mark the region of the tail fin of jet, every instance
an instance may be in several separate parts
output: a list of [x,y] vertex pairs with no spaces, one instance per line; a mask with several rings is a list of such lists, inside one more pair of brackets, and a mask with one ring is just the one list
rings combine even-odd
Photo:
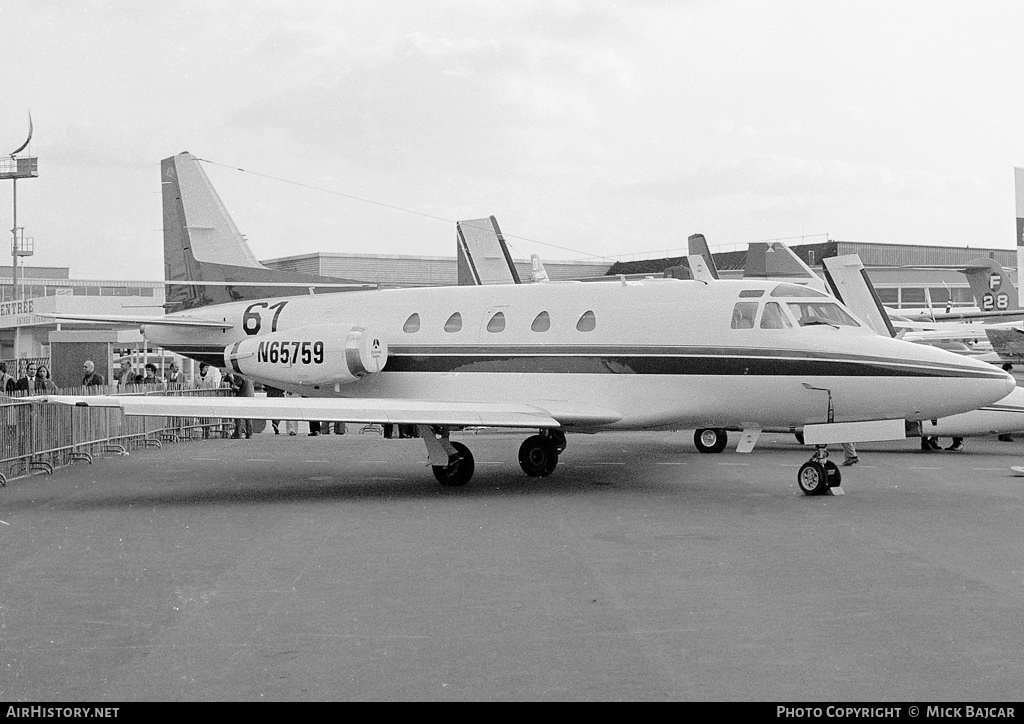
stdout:
[[486,218],[462,221],[457,222],[458,285],[469,285],[518,284],[522,282],[494,216]]
[[333,291],[376,286],[353,280],[310,275],[270,269],[259,263],[234,223],[196,158],[185,152],[161,161],[166,302],[169,311],[174,311],[234,301],[310,293],[310,290]]
[[1015,196],[1016,218],[1017,264],[1017,284],[1019,290],[1024,290],[1024,168],[1015,168]]
[[1019,309],[1018,291],[1013,285],[1009,276],[998,262],[993,259],[985,258],[979,258],[969,262],[959,270],[965,274],[980,311],[1011,311]]
[[896,337],[897,333],[874,288],[864,269],[860,257],[854,254],[822,259],[825,272],[825,280],[832,294],[880,335]]
[[714,279],[719,279],[719,275],[717,267],[706,240],[703,234],[694,234],[688,237],[688,255],[699,255],[704,259],[707,270]]
[[540,256],[536,254],[531,254],[531,280],[535,283],[544,283],[550,281],[550,279],[547,273]]
[[788,281],[806,285],[821,291],[827,291],[820,277],[785,244],[781,242],[766,243],[762,242],[749,243],[744,270],[744,278],[755,278]]

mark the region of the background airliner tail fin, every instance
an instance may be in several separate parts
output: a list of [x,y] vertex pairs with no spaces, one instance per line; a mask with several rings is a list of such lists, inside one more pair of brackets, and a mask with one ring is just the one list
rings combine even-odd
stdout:
[[993,259],[985,258],[979,258],[969,262],[960,270],[965,274],[980,311],[1007,311],[1019,309],[1018,293],[1009,276],[998,262]]
[[704,258],[708,273],[715,279],[719,279],[719,273],[717,267],[706,240],[703,234],[694,234],[688,237],[688,255],[698,255]]

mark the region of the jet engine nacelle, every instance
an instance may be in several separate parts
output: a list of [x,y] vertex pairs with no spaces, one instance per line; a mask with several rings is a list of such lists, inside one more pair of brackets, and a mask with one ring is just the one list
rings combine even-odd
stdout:
[[225,348],[224,359],[228,369],[258,379],[287,384],[318,385],[349,384],[367,375],[381,371],[386,363],[388,355],[387,345],[382,336],[364,327],[344,325],[321,325],[293,329],[250,337]]

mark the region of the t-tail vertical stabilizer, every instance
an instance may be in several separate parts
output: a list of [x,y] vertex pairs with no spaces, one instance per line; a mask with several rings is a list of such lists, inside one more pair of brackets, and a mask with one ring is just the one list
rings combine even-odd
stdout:
[[494,216],[486,218],[461,221],[457,222],[457,244],[458,282],[459,286],[472,285],[515,284],[522,282]]
[[234,301],[306,294],[312,290],[333,291],[374,286],[352,280],[310,275],[270,269],[259,263],[234,223],[196,158],[189,153],[185,152],[161,161],[166,300],[168,312]]
[[864,269],[863,263],[858,255],[852,254],[826,258],[822,260],[825,271],[825,280],[831,292],[835,297],[864,321],[877,333],[885,336],[896,337],[897,333],[874,288]]

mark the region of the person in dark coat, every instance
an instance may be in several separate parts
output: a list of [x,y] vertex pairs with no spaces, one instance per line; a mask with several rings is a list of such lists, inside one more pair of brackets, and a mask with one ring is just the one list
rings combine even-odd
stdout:
[[30,392],[34,390],[34,385],[36,376],[37,368],[36,364],[31,362],[27,364],[26,375],[18,380],[15,387],[15,391],[21,391]]
[[105,377],[95,370],[95,363],[91,360],[86,360],[83,364],[83,378],[82,385],[86,387],[95,386],[101,386],[105,385]]

